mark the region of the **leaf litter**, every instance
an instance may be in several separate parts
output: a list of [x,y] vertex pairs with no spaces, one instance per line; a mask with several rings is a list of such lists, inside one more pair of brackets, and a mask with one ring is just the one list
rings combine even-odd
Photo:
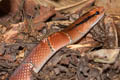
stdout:
[[[0,79],[3,80],[7,79],[14,71],[20,64],[23,60],[39,42],[41,40],[49,35],[53,33],[61,30],[65,28],[87,11],[96,5],[101,5],[105,7],[106,9],[106,14],[104,18],[81,40],[75,44],[68,46],[72,46],[71,47],[65,47],[59,50],[47,63],[39,73],[34,73],[33,71],[34,79],[35,80],[119,80],[120,78],[120,65],[119,60],[120,62],[119,51],[119,41],[120,36],[119,32],[120,24],[119,25],[120,18],[118,4],[119,0],[114,1],[112,0],[96,0],[98,1],[90,0],[65,0],[67,1],[61,0],[17,0],[19,1],[13,0],[2,0],[0,3],[0,12],[1,10],[0,17],[0,71]],[[11,7],[9,9],[8,7],[11,3]],[[106,61],[107,59],[109,62],[108,64]],[[115,55],[116,56],[111,56],[111,55]],[[74,46],[77,45],[77,47]],[[110,7],[109,9],[107,8]]]

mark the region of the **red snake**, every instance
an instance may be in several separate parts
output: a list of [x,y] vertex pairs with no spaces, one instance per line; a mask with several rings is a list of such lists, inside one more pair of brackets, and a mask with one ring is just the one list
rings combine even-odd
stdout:
[[41,41],[40,42],[32,51],[24,60],[20,65],[14,72],[10,77],[9,80],[32,80],[32,71],[36,72],[37,74],[39,71],[43,66],[51,57],[51,56],[55,54],[55,52],[59,50],[61,48],[69,44],[71,44],[79,40],[86,34],[87,34],[90,29],[104,16],[104,8],[102,7],[97,7],[93,9],[88,12],[78,19],[66,29],[59,32],[57,32],[44,39]]

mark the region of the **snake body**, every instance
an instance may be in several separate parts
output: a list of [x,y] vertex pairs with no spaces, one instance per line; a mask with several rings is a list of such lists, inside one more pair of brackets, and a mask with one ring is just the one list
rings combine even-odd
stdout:
[[40,42],[31,52],[24,60],[20,65],[14,72],[10,77],[9,80],[32,80],[32,71],[36,72],[37,73],[39,72],[44,65],[50,58],[51,56],[55,54],[55,52],[59,50],[61,48],[69,44],[71,44],[77,41],[83,37],[99,20],[103,17],[104,13],[104,8],[102,7],[97,7],[91,10],[87,13],[78,19],[66,29],[59,32],[57,32],[44,39],[41,41]]

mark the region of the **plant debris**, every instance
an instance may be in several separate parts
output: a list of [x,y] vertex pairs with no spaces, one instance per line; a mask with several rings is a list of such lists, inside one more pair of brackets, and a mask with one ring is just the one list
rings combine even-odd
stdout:
[[56,53],[45,65],[39,73],[32,72],[33,76],[33,80],[120,80],[120,57],[119,53],[120,39],[120,17],[119,13],[120,11],[119,0],[65,0],[0,0],[0,80],[5,80],[9,78],[14,71],[22,62],[25,58],[40,41],[45,38],[49,36],[49,35],[62,30],[66,28],[73,22],[90,9],[96,6],[104,6],[106,10],[104,18],[101,19],[99,23],[97,23],[91,31],[80,40],[77,43],[70,45],[64,47],[58,51]]

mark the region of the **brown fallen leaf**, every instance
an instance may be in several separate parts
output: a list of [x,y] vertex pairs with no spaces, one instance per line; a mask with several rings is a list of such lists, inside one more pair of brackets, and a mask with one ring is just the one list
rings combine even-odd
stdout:
[[103,42],[103,49],[98,50],[90,52],[88,55],[92,56],[94,61],[96,62],[107,63],[111,63],[115,62],[116,59],[119,53],[118,44],[118,40],[116,27],[114,23],[112,18],[109,16],[105,16],[105,18],[103,18],[103,23],[99,23],[99,26],[95,26],[93,30],[96,31],[94,33],[96,34],[97,32],[97,38],[101,38],[101,42]]
[[94,39],[102,43],[103,44],[103,48],[107,49],[111,49],[118,48],[118,39],[117,35],[118,35],[116,28],[116,27],[111,16],[105,16],[105,17],[101,19],[102,20],[98,23],[99,24],[95,26],[91,31],[91,33],[94,37]]
[[37,8],[38,5],[36,4],[34,0],[25,0],[24,6],[24,10],[27,15],[34,17],[36,13],[37,10],[34,9]]
[[120,16],[115,16],[114,15],[113,20],[115,24],[118,35],[118,46],[120,46]]
[[48,7],[40,6],[39,15],[34,18],[33,21],[34,24],[41,22],[43,22],[50,18],[51,16],[55,15],[55,10],[52,8]]
[[[107,39],[105,41],[104,45],[105,47],[114,48],[118,48],[118,35],[117,30],[112,18],[110,16],[106,16],[104,20],[104,24],[106,29],[109,29],[107,30],[106,31]],[[107,31],[108,31],[108,32],[107,33]]]
[[88,57],[92,57],[92,58],[95,62],[106,63],[114,63],[119,53],[120,49],[101,49],[99,50],[93,51],[88,54]]
[[12,37],[13,39],[24,27],[25,29],[25,25],[24,22],[23,22],[16,24],[12,24],[12,26],[11,24],[12,28],[6,32],[3,36],[4,41],[7,43],[11,42],[12,41],[13,41]]

